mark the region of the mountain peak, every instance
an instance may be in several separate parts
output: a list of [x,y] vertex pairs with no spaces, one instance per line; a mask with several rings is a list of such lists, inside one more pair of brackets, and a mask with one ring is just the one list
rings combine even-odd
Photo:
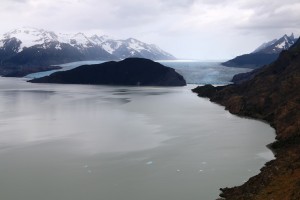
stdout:
[[32,27],[20,27],[22,28],[11,30],[13,31],[8,32],[3,35],[3,40],[7,39],[16,38],[19,42],[20,40],[21,44],[18,50],[19,52],[23,50],[26,47],[30,47],[35,45],[39,45],[48,43],[52,41],[56,41],[58,38],[58,36],[53,32],[49,31],[45,31],[45,30]]
[[135,57],[147,58],[152,60],[171,59],[175,59],[173,56],[148,44],[132,38],[125,40],[115,40],[105,35],[100,36],[96,35],[89,37],[84,33],[80,32],[73,34],[59,33],[57,34],[51,31],[29,27],[21,27],[23,28],[16,29],[4,34],[0,39],[0,60],[8,66],[24,66],[41,65],[46,66],[69,62],[85,60],[116,60],[134,56]]
[[238,67],[253,68],[253,69],[261,67],[264,65],[269,64],[276,60],[279,54],[284,50],[286,50],[290,48],[297,41],[294,37],[293,33],[289,36],[286,34],[279,38],[280,39],[275,39],[268,42],[266,42],[261,45],[251,53],[238,56],[234,58],[223,63],[222,64],[222,65],[230,67]]
[[88,38],[94,43],[100,45],[105,42],[109,40],[113,40],[112,38],[107,35],[102,35],[100,36],[96,34],[95,34],[90,37]]
[[129,38],[125,40],[129,41],[139,41],[137,39],[133,38]]
[[271,41],[265,43],[258,47],[253,53],[266,53],[270,54],[279,53],[283,50],[286,50],[290,48],[296,41],[294,37],[294,35],[293,33],[289,36],[286,34],[279,38],[280,39],[275,39]]

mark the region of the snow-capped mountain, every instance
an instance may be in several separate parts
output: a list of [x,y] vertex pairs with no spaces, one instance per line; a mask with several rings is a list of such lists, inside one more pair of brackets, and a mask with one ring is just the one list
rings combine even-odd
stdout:
[[146,58],[154,60],[169,59],[175,59],[175,57],[152,44],[147,44],[135,39],[131,38],[124,40],[116,40],[104,35],[100,36],[98,35],[88,36],[83,33],[70,34],[62,33],[53,33],[55,32],[34,28],[21,28],[5,33],[0,40],[0,75],[11,76],[20,76],[40,70],[49,70],[54,65],[70,62],[89,60],[118,60],[130,57],[137,57]]
[[174,59],[174,57],[170,54],[162,50],[158,47],[156,45],[150,44],[151,45],[142,42],[133,38],[131,38],[124,40],[118,40],[106,39],[105,41],[102,36],[102,38],[100,39],[104,40],[102,43],[98,43],[101,47],[109,53],[110,53],[118,57],[123,59],[129,57],[142,57],[156,60],[157,59]]
[[297,40],[297,38],[296,40],[293,33],[289,36],[285,35],[278,39],[275,39],[271,41],[264,43],[261,45],[251,53],[238,56],[235,58],[225,62],[221,64],[229,67],[237,67],[254,68],[258,68],[263,66],[267,64],[269,64],[277,59],[281,51],[289,49]]
[[[127,57],[142,57],[152,59],[176,59],[172,55],[160,49],[154,45],[147,44],[132,38],[124,40],[114,40],[106,36],[102,36],[94,35],[90,37],[83,33],[69,34],[59,33],[57,34],[51,31],[47,31],[42,29],[30,28],[23,28],[14,30],[3,35],[3,38],[0,39],[0,50],[4,50],[8,48],[12,49],[12,45],[13,45],[13,50],[15,54],[20,53],[30,48],[38,48],[42,50],[45,50],[53,48],[59,51],[65,51],[64,47],[68,46],[69,48],[73,47],[75,51],[79,51],[82,55],[82,59],[95,59],[100,60],[123,59]],[[1,61],[4,59],[0,57]],[[14,44],[11,43],[14,41]]]
[[40,31],[35,29],[21,29],[17,30],[14,30],[10,32],[4,34],[0,44],[0,48],[4,48],[5,46],[6,41],[12,41],[10,40],[15,39],[18,41],[19,45],[17,46],[16,53],[19,52],[21,52],[24,48],[29,47],[36,45],[45,44],[50,42],[54,40],[56,36],[54,33],[48,32],[41,30]]
[[286,50],[290,48],[297,40],[297,38],[296,40],[293,33],[289,36],[286,35],[286,34],[282,37],[278,39],[275,39],[271,41],[265,43],[258,47],[253,53],[257,53],[259,52],[264,53],[268,53],[272,54],[273,53],[279,53],[283,50]]

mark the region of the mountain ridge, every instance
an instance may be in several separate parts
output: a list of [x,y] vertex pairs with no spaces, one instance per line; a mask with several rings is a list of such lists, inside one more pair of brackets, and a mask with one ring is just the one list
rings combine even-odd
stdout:
[[145,43],[133,38],[129,38],[124,40],[116,40],[104,35],[100,36],[95,34],[91,36],[88,36],[80,32],[75,34],[57,33],[41,29],[25,27],[27,28],[16,29],[12,31],[5,33],[0,41],[0,75],[19,74],[26,75],[26,71],[38,71],[38,68],[42,67],[46,67],[50,69],[52,65],[55,65],[70,62],[89,60],[121,60],[130,57],[135,57],[146,58],[154,60],[159,60],[163,59],[168,60],[175,59],[174,56],[162,50],[155,45]]
[[[74,47],[80,50],[84,50],[86,48],[96,46],[103,48],[107,53],[111,54],[118,50],[122,45],[127,46],[128,50],[132,52],[131,56],[136,56],[137,52],[142,53],[142,51],[147,51],[156,50],[160,53],[167,58],[171,59],[175,59],[175,57],[168,53],[162,50],[153,44],[148,44],[140,41],[134,38],[123,39],[125,40],[119,39],[115,40],[106,35],[102,35],[100,36],[96,34],[89,36],[81,32],[73,34],[61,33],[56,33],[51,31],[29,27],[23,27],[25,28],[16,29],[12,31],[5,33],[0,41],[0,48],[2,48],[5,40],[15,38],[21,42],[21,44],[18,49],[18,52],[35,45],[39,45],[44,44],[45,49],[47,44],[52,42],[69,44]],[[122,59],[127,58],[123,55],[115,55],[117,58]],[[59,49],[59,45],[57,48]]]
[[229,67],[233,67],[248,68],[256,69],[261,67],[267,64],[269,64],[276,60],[281,52],[290,48],[297,40],[298,39],[295,39],[293,32],[290,36],[284,35],[278,39],[275,39],[268,42],[266,42],[261,45],[252,52],[248,54],[244,54],[222,63],[222,65]]

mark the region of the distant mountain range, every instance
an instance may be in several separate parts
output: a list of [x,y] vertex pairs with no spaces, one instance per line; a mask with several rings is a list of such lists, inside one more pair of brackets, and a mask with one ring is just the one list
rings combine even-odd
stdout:
[[83,33],[70,34],[58,33],[41,29],[33,28],[20,28],[4,34],[0,40],[0,75],[6,75],[12,73],[22,73],[27,71],[30,69],[31,71],[43,67],[47,67],[58,64],[77,61],[90,60],[118,60],[130,57],[137,57],[146,58],[154,60],[158,60],[162,59],[166,60],[175,59],[175,57],[152,44],[147,44],[136,39],[132,38],[124,40],[115,40],[105,35],[101,36],[97,35],[88,36]]
[[290,36],[285,35],[278,39],[275,39],[271,41],[265,43],[260,46],[251,53],[242,55],[223,63],[222,64],[222,65],[230,67],[252,68],[255,69],[263,66],[264,65],[269,64],[277,59],[281,51],[289,49],[297,40],[292,33]]

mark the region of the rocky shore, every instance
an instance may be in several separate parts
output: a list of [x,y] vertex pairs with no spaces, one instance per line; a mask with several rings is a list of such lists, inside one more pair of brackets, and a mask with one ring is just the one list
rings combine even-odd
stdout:
[[269,146],[275,151],[276,159],[269,162],[262,168],[259,174],[251,178],[243,185],[231,188],[222,188],[221,199],[232,200],[300,200],[300,42],[299,40],[287,51],[283,51],[275,62],[262,68],[258,73],[239,84],[227,85],[229,86],[216,87],[209,85],[198,87],[192,90],[201,97],[207,97],[213,102],[223,105],[231,113],[241,116],[245,116],[266,121],[276,130],[276,141]]

